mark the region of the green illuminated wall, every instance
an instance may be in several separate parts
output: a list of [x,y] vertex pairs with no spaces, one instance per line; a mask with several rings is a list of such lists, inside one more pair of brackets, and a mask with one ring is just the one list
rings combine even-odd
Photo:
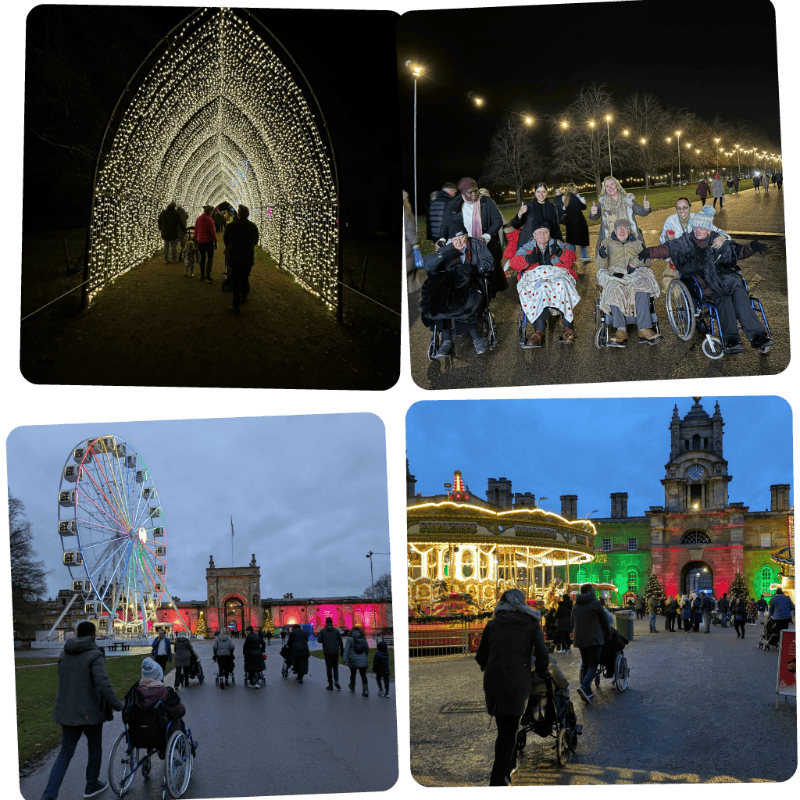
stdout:
[[744,552],[744,579],[749,591],[753,597],[758,598],[762,594],[771,595],[770,583],[779,582],[778,574],[779,570],[778,565],[772,562],[770,550]]

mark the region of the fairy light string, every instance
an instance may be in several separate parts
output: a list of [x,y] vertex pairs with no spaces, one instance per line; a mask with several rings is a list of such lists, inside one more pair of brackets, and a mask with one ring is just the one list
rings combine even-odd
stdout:
[[150,257],[164,245],[157,226],[158,215],[172,200],[187,210],[189,225],[201,214],[203,205],[246,204],[261,233],[261,246],[302,285],[332,309],[336,306],[339,239],[339,204],[330,152],[325,149],[316,119],[290,70],[247,21],[227,8],[208,8],[197,11],[163,43],[160,55],[133,95],[103,156],[95,187],[90,234],[88,297],[90,302],[104,286]]

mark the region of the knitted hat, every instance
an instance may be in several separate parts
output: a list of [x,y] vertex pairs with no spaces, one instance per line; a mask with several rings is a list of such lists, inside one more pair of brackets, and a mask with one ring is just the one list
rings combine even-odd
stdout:
[[460,180],[457,186],[459,192],[464,193],[473,188],[477,188],[477,184],[475,180],[469,177],[465,177]]
[[141,672],[141,679],[160,681],[163,679],[163,671],[160,665],[151,658],[147,657],[142,661]]
[[548,235],[550,233],[550,229],[548,225],[543,223],[536,226],[533,231],[534,234],[539,230],[543,229],[548,231]]
[[692,221],[693,228],[703,228],[707,230],[711,230],[713,223],[713,219],[716,212],[714,207],[706,205],[702,207],[700,211],[695,216]]

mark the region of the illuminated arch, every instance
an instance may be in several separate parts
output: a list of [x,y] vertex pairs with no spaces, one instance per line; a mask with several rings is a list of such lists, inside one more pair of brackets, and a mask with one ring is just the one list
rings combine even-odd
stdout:
[[[120,98],[108,124],[97,160],[84,277],[84,303],[88,303],[109,282],[150,257],[163,244],[157,226],[158,214],[173,200],[186,208],[190,224],[206,206],[225,202],[246,204],[261,233],[261,243],[279,265],[332,309],[340,305],[339,263],[339,200],[333,151],[322,112],[298,65],[287,66],[258,33],[265,34],[291,59],[279,41],[247,11],[208,7],[194,12],[168,34],[139,67]],[[313,111],[293,74],[299,77],[314,102]]]

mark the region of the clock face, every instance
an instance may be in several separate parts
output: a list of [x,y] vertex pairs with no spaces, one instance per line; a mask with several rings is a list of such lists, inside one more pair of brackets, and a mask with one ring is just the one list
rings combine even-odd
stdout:
[[688,473],[689,477],[693,480],[700,480],[704,475],[704,468],[698,465],[694,465],[688,469]]

